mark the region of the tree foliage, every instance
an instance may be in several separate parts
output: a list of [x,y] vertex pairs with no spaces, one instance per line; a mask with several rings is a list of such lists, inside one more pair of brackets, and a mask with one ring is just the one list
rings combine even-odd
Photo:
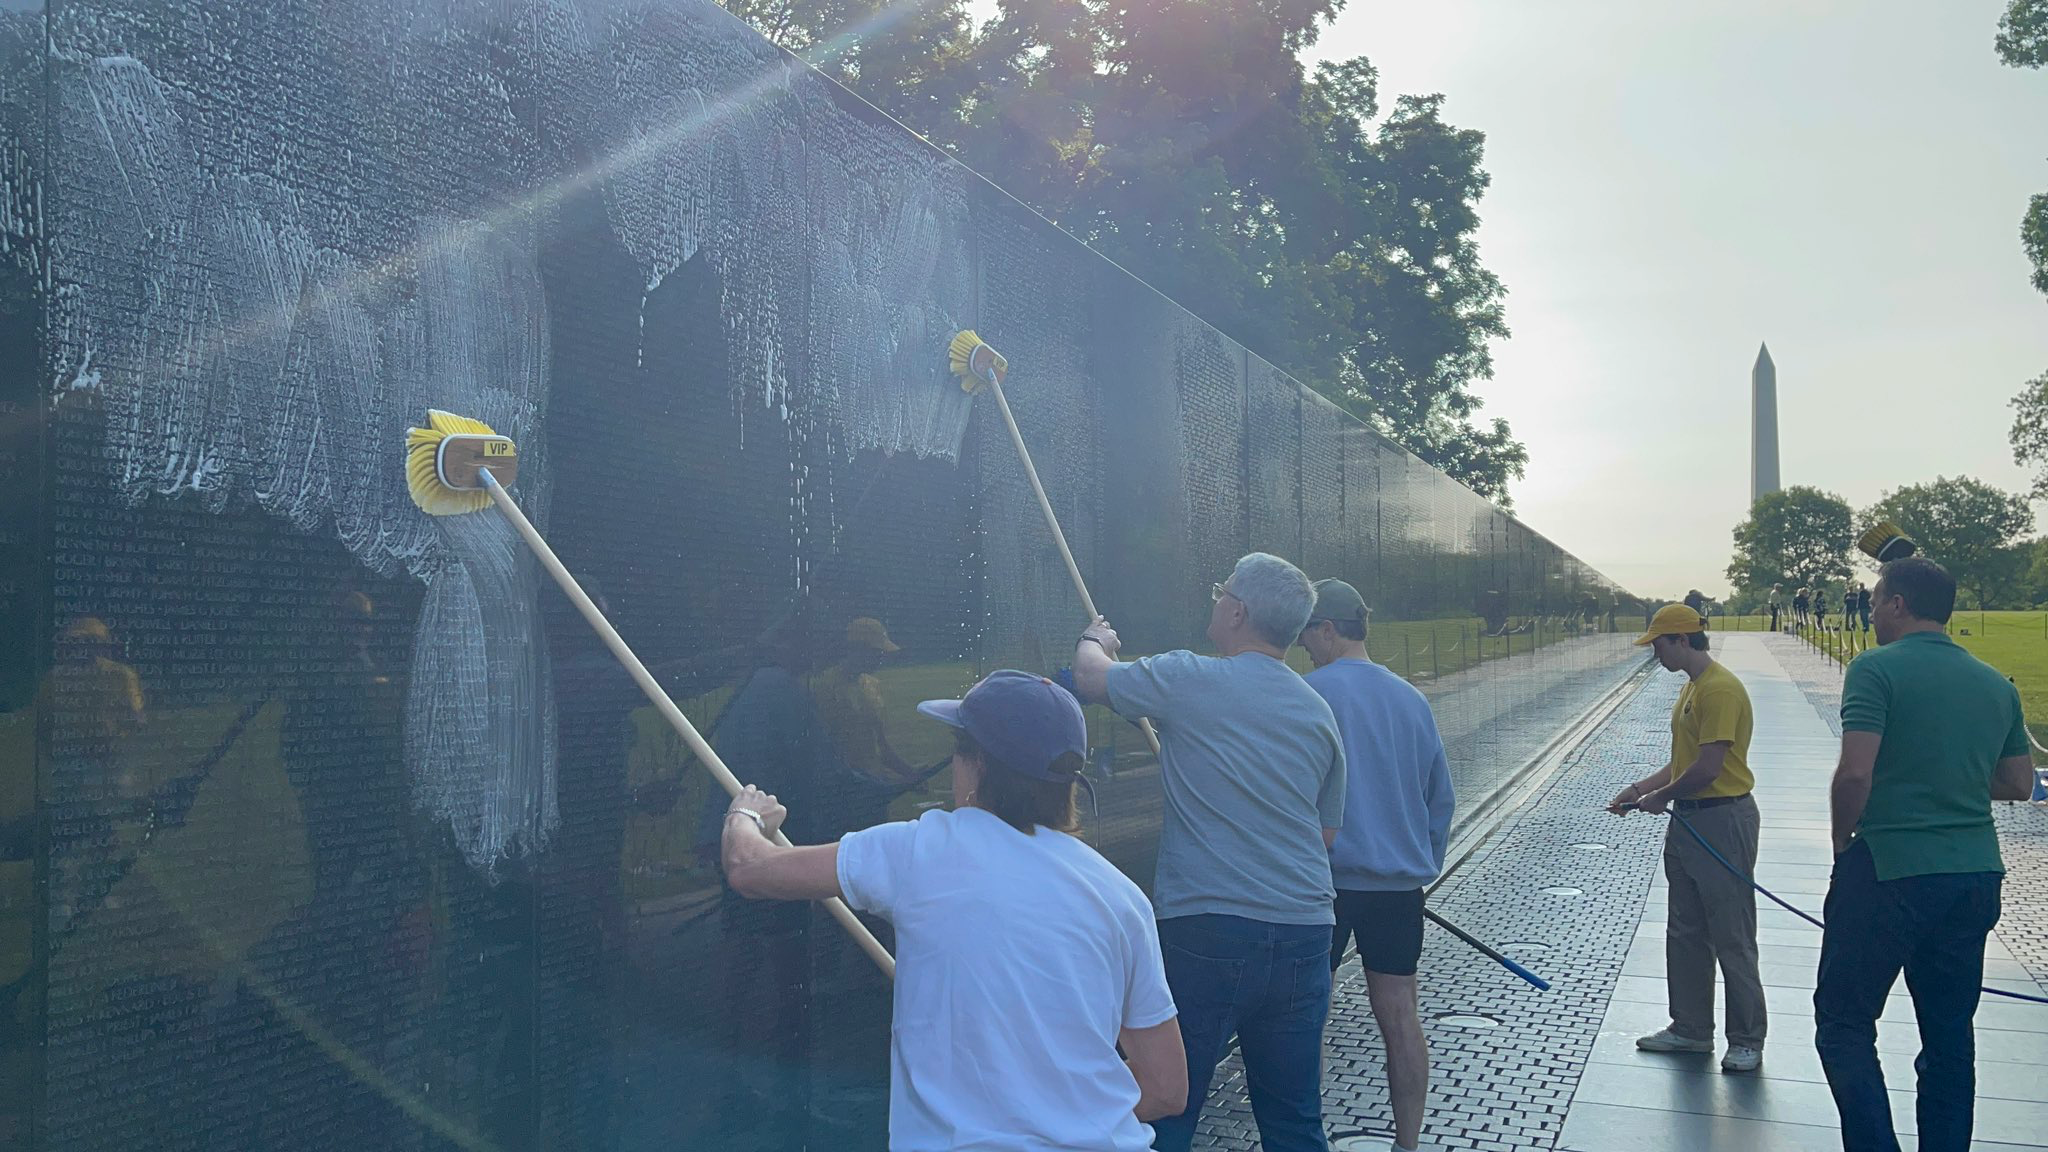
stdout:
[[[2048,0],[2011,0],[2000,21],[1993,46],[2002,62],[2013,67],[2037,68],[2048,66]],[[2048,373],[2033,379],[2013,402],[2019,411],[2010,433],[2016,461],[2043,466],[2035,481],[2034,495],[2048,497],[2048,419]],[[2048,193],[2033,194],[2021,223],[2021,245],[2032,266],[2031,282],[2038,291],[2048,295]]]
[[1489,341],[1507,336],[1501,283],[1479,259],[1477,203],[1487,188],[1482,133],[1446,123],[1441,95],[1401,96],[1383,110],[1376,71],[1364,57],[1305,69],[1300,58],[1340,7],[1340,0],[1001,0],[992,21],[973,29],[961,0],[891,5],[872,0],[725,0],[734,11],[1265,358],[1308,383],[1425,459],[1503,505],[1528,456],[1504,421],[1480,419],[1472,385],[1493,375]]
[[2021,593],[2008,607],[2025,608],[2048,603],[2048,537],[2039,537],[2020,547],[2025,570]]
[[2022,248],[2033,267],[2031,282],[2038,291],[2048,295],[2048,193],[2037,193],[2030,198],[2029,206],[2022,220],[2021,231]]
[[2002,62],[2013,67],[2048,67],[2048,0],[2011,0],[2000,20],[1994,42],[1994,47]]
[[1749,516],[1734,531],[1735,552],[1725,574],[1739,593],[1754,595],[1766,592],[1774,585],[1782,586],[1787,597],[1798,588],[1847,578],[1852,573],[1846,559],[1854,537],[1854,514],[1850,505],[1840,497],[1809,486],[1795,486],[1762,496],[1753,505]]
[[2018,543],[2034,529],[2034,517],[2027,499],[1965,475],[1909,486],[1886,494],[1863,515],[1864,524],[1888,519],[1918,543],[1920,552],[1946,567],[1962,589],[1972,592],[1979,604],[2024,573],[2024,563],[2016,561]]
[[2030,381],[2010,403],[2016,412],[2009,437],[2015,463],[2037,469],[2030,494],[2036,498],[2048,499],[2048,371]]

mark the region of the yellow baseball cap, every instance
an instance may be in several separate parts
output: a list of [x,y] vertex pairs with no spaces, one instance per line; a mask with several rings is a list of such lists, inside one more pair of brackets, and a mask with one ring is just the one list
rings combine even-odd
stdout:
[[847,627],[847,640],[850,646],[859,647],[886,654],[898,652],[901,648],[892,641],[883,624],[873,617],[860,617],[852,620]]
[[1652,619],[1647,631],[1634,642],[1637,646],[1646,646],[1659,636],[1687,635],[1705,631],[1707,626],[1706,619],[1698,612],[1682,604],[1670,603],[1658,610]]

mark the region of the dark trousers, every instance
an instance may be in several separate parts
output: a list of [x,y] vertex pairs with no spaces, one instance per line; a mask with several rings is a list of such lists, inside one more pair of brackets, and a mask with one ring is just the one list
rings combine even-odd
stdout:
[[1878,881],[1868,846],[1859,840],[1836,859],[1825,905],[1825,931],[1815,994],[1816,1046],[1839,1112],[1845,1152],[1899,1152],[1889,1102],[1876,1048],[1876,1021],[1902,968],[1915,1007],[1922,1049],[1916,1060],[1918,1139],[1921,1152],[1966,1152],[1971,1143],[1974,1089],[1974,1015],[1980,996],[1985,938],[1999,918],[2002,875],[1989,872],[1925,875]]
[[1332,929],[1327,925],[1277,925],[1222,914],[1163,919],[1158,926],[1168,981],[1179,1015],[1190,1078],[1187,1107],[1180,1115],[1153,1122],[1155,1150],[1183,1152],[1189,1148],[1217,1065],[1223,1058],[1233,1034],[1238,1040],[1251,1104],[1264,1152],[1327,1152],[1321,1113],[1320,1057],[1331,986],[1328,958]]

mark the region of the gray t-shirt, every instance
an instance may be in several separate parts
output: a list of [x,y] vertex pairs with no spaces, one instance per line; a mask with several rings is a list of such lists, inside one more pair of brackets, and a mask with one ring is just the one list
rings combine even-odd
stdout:
[[1174,651],[1111,667],[1107,681],[1110,706],[1123,717],[1150,717],[1159,723],[1165,808],[1152,904],[1159,919],[1217,913],[1277,924],[1332,924],[1334,887],[1321,829],[1341,827],[1346,777],[1340,734],[1329,705],[1287,665],[1261,653],[1245,653],[1226,659]]

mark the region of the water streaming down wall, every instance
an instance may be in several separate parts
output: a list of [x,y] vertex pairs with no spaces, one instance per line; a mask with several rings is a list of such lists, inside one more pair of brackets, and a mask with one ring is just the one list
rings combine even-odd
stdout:
[[[402,432],[433,405],[480,417],[521,442],[520,499],[668,688],[742,774],[791,800],[793,836],[814,841],[941,802],[946,741],[912,707],[1002,665],[1050,670],[1067,660],[1080,611],[999,420],[946,374],[946,339],[974,326],[1011,358],[1010,399],[1093,592],[1137,650],[1201,644],[1210,584],[1255,546],[1354,581],[1376,607],[1373,652],[1432,696],[1465,794],[1493,785],[1631,665],[1624,629],[1636,607],[1595,572],[1383,440],[700,0],[338,0],[316,5],[72,2],[0,11],[0,708],[0,1145],[38,1148],[881,1148],[888,991],[826,919],[722,893],[712,861],[721,798],[493,513],[435,522],[404,496]],[[1086,835],[1132,876],[1149,880],[1159,801],[1155,769],[1129,725],[1093,715],[1100,802]]]

